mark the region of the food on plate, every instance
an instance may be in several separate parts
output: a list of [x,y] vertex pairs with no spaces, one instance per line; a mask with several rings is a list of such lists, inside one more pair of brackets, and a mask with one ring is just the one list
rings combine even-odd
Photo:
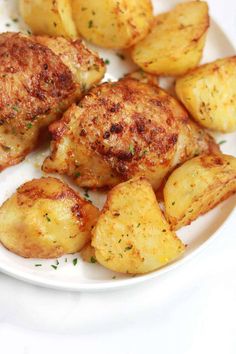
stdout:
[[161,14],[156,17],[151,31],[146,37],[135,45],[131,51],[131,56],[135,63],[145,71],[152,73],[163,75],[180,75],[197,66],[201,58],[206,38],[207,30],[209,26],[208,4],[203,1],[193,1],[179,4],[170,12]]
[[83,260],[89,263],[95,263],[97,262],[95,254],[95,250],[93,246],[92,248],[91,242],[90,242],[86,244],[81,251],[80,254],[81,255]]
[[92,245],[95,249],[95,254],[97,261],[107,268],[117,272],[134,274],[150,272],[172,261],[181,255],[185,249],[184,245],[170,229],[169,225],[165,219],[156,199],[155,195],[149,182],[143,178],[135,178],[117,186],[109,192],[106,203],[99,217],[96,225],[92,232]]
[[195,119],[202,125],[210,129],[223,132],[231,132],[236,130],[236,56],[219,59],[211,63],[203,65],[180,78],[176,82],[176,91],[177,95],[182,102]]
[[115,82],[104,83],[92,89],[83,98],[78,105],[74,105],[66,112],[61,120],[54,123],[49,128],[52,135],[51,155],[44,161],[43,168],[45,172],[58,172],[72,177],[79,186],[90,188],[111,187],[125,180],[138,176],[145,176],[150,182],[155,190],[159,187],[166,175],[177,165],[196,155],[213,151],[218,151],[218,147],[210,135],[189,119],[187,112],[175,99],[157,86],[141,82],[129,76]]
[[0,119],[0,171],[9,166],[19,163],[31,151],[35,148],[46,127],[53,121],[61,116],[64,111],[78,98],[83,94],[84,90],[89,88],[101,79],[104,73],[104,63],[96,54],[85,48],[81,41],[68,41],[61,37],[56,38],[28,36],[17,33],[2,33],[0,37],[0,88],[1,92],[0,103],[1,114]]
[[72,0],[73,15],[78,32],[86,39],[100,46],[110,48],[127,48],[146,36],[151,26],[153,18],[152,5],[150,0],[107,0],[103,1],[85,0]]
[[91,239],[91,230],[97,220],[98,214],[98,209],[88,202],[84,200],[74,191],[60,180],[50,177],[31,180],[22,185],[0,208],[0,241],[9,250],[21,256],[29,258],[52,258],[59,257],[66,253],[73,253],[78,251]]
[[164,197],[166,216],[173,229],[178,229],[183,226],[190,224],[194,220],[202,214],[207,212],[219,203],[227,198],[236,192],[236,158],[229,155],[218,154],[216,155],[204,155],[196,157],[186,162],[172,173],[168,179],[164,189]]
[[20,0],[20,12],[23,18],[26,23],[30,28],[34,34],[39,34],[55,36],[63,36],[71,38],[74,38],[78,37],[76,27],[73,20],[72,15],[71,0]]

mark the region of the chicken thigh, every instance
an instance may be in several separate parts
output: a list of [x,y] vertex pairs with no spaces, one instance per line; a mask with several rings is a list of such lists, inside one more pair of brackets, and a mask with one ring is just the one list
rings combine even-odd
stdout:
[[1,92],[0,101],[0,171],[9,166],[20,162],[28,153],[34,149],[43,130],[53,121],[61,116],[64,111],[81,96],[83,92],[101,79],[104,73],[104,63],[97,55],[85,48],[80,40],[72,42],[61,37],[57,38],[28,36],[18,33],[5,33],[0,35],[0,88]]
[[176,100],[163,90],[149,82],[145,83],[128,76],[116,82],[104,83],[93,89],[82,99],[78,105],[74,105],[66,112],[61,120],[54,123],[49,128],[52,134],[53,139],[51,147],[51,155],[44,161],[43,168],[44,172],[55,172],[72,176],[79,186],[90,188],[110,187],[136,176],[145,176],[156,190],[174,167],[195,156],[207,152],[218,151],[218,146],[207,132],[190,120],[186,111]]

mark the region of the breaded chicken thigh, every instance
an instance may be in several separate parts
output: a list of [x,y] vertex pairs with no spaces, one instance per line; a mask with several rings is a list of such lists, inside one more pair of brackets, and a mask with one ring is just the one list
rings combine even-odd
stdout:
[[43,130],[52,122],[61,116],[64,111],[95,83],[101,79],[104,73],[104,65],[101,59],[85,47],[80,40],[72,42],[60,37],[58,38],[27,36],[19,33],[2,33],[0,37],[0,89],[1,93],[0,100],[0,171],[9,166],[20,162],[28,153],[34,149]]
[[218,147],[211,136],[207,132],[190,120],[186,111],[177,101],[163,90],[152,84],[142,82],[129,76],[115,82],[104,83],[93,89],[82,99],[78,105],[74,105],[66,112],[61,120],[54,123],[49,128],[52,134],[53,139],[51,147],[51,155],[44,161],[43,168],[44,172],[55,172],[72,176],[79,186],[91,188],[110,187],[136,176],[145,176],[151,183],[154,189],[158,189],[164,179],[174,167],[199,154],[212,151],[218,151]]

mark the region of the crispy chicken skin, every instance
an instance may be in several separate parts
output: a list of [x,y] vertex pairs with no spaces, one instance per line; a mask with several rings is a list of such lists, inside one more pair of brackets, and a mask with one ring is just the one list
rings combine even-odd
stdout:
[[50,125],[50,129],[53,139],[51,147],[51,155],[44,161],[43,168],[44,172],[57,172],[61,174],[66,174],[73,177],[79,186],[92,188],[111,187],[123,181],[136,176],[145,176],[151,183],[154,189],[158,189],[164,178],[174,167],[195,156],[205,152],[218,151],[218,147],[211,136],[200,127],[190,120],[186,111],[174,98],[158,87],[149,83],[143,83],[128,76],[114,83],[104,83],[93,89],[82,99],[78,105],[74,105],[66,112],[61,120]]
[[47,126],[56,119],[60,117],[67,108],[80,97],[83,92],[101,79],[104,73],[104,64],[96,55],[84,47],[80,40],[72,42],[62,38],[39,37],[29,36],[17,33],[5,33],[0,35],[0,88],[1,92],[0,101],[0,171],[11,165],[18,163],[36,146],[40,135]]

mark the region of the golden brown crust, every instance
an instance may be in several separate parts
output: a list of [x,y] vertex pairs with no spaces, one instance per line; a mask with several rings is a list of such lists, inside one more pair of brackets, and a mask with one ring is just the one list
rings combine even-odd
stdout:
[[[50,130],[53,136],[52,151],[51,157],[45,160],[43,167],[44,171],[49,172],[55,171],[75,177],[78,172],[79,176],[76,180],[79,186],[94,187],[113,186],[121,181],[126,180],[138,175],[145,175],[156,189],[160,184],[165,175],[176,165],[195,155],[216,148],[216,145],[211,137],[199,127],[190,121],[187,113],[178,102],[164,91],[154,85],[140,82],[138,80],[127,77],[115,83],[105,83],[90,91],[82,100],[77,107],[73,106],[67,111],[62,120],[51,125]],[[101,176],[96,169],[99,163]],[[93,163],[88,163],[88,158],[93,158]],[[87,160],[83,157],[87,153]]]
[[[18,33],[5,33],[0,35],[0,88],[1,92],[0,103],[0,171],[9,166],[21,161],[29,152],[33,150],[37,143],[39,135],[48,124],[61,116],[65,109],[81,95],[84,83],[79,80],[80,74],[78,70],[80,67],[84,74],[89,71],[88,60],[94,61],[99,69],[102,67],[100,60],[86,49],[82,50],[82,43],[68,41],[63,38],[54,38],[40,37],[28,36]],[[89,88],[95,77],[88,74],[89,79],[88,86]],[[71,67],[76,64],[78,64],[77,72],[72,72]],[[61,47],[66,48],[67,51],[63,53],[59,52]],[[70,68],[70,62],[72,56],[73,62]],[[68,57],[64,60],[63,54]],[[50,47],[46,44],[50,41]],[[101,77],[102,73],[97,76]],[[82,59],[84,55],[86,58]]]
[[196,155],[213,150],[218,150],[214,140],[205,131],[190,120],[187,113],[177,101],[157,86],[149,83],[144,83],[130,77],[126,77],[116,83],[105,83],[91,90],[81,101],[78,106],[73,106],[67,111],[62,120],[51,125],[50,130],[53,136],[51,156],[44,161],[43,171],[64,173],[75,178],[77,184],[84,187],[111,187],[122,181],[137,176],[146,176],[156,190],[159,187],[164,177],[177,165]]

